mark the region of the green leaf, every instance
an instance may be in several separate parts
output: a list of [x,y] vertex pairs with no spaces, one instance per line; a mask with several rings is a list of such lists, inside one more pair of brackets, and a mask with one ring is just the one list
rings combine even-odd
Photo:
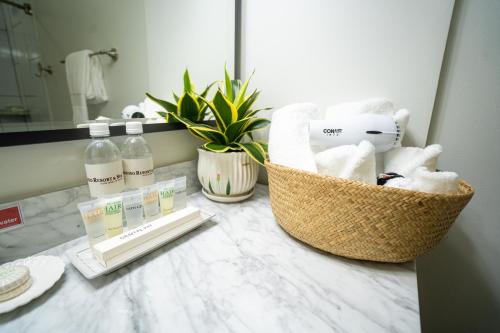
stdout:
[[188,128],[190,132],[196,136],[201,139],[209,142],[213,142],[223,144],[227,144],[227,138],[224,133],[205,124],[196,123],[188,119],[181,117],[175,113],[169,111],[169,115],[173,118],[182,123]]
[[258,141],[257,144],[258,142],[267,154],[268,151],[268,145],[267,143]]
[[232,102],[234,101],[233,89],[232,88],[232,83],[228,72],[226,66],[224,67],[225,77],[225,90],[227,98]]
[[193,92],[192,85],[189,74],[188,69],[186,69],[184,73],[183,79],[184,81],[184,91],[187,92]]
[[[263,118],[246,118],[242,120],[247,120],[245,126],[241,131],[234,141],[238,142],[242,139],[245,134],[267,127],[270,123],[271,122],[267,119]],[[229,138],[228,134],[225,135]]]
[[196,132],[199,136],[203,137],[206,141],[211,142],[222,144],[227,144],[228,142],[227,138],[224,134],[217,130],[211,128],[192,126],[190,126],[189,129]]
[[225,152],[230,149],[230,147],[226,145],[219,144],[210,142],[211,143],[205,143],[203,146],[205,149],[214,152],[221,153]]
[[273,108],[271,107],[267,107],[269,108],[264,108],[250,111],[245,114],[244,118],[250,118],[256,115],[258,112],[270,110]]
[[182,117],[192,120],[197,121],[198,119],[199,105],[196,99],[192,93],[184,93],[180,98],[178,104],[177,114]]
[[[238,113],[233,103],[225,97],[220,89],[219,89],[215,95],[213,101],[213,107],[215,108],[214,112],[218,113],[222,121],[223,129],[224,130],[232,123],[238,120]],[[211,107],[209,103],[209,107]]]
[[146,93],[146,96],[169,112],[176,112],[177,110],[177,105],[167,101],[159,99],[153,96],[148,93]]
[[229,142],[232,142],[236,140],[243,132],[243,131],[247,124],[250,120],[248,119],[244,119],[231,123],[224,132]]
[[226,188],[226,195],[230,195],[231,191],[230,181],[228,180]]
[[199,96],[206,98],[207,95],[212,86],[218,82],[216,81],[213,82],[206,87],[205,89]]
[[237,111],[238,115],[238,119],[241,119],[245,117],[247,113],[248,110],[249,112],[251,108],[257,99],[260,93],[259,91],[255,90],[250,96],[244,100],[238,108]]
[[[232,93],[234,98],[235,99],[242,85],[241,80],[231,80]],[[234,104],[234,99],[233,102]]]
[[209,181],[209,185],[208,183],[209,187],[209,191],[213,194],[215,194],[215,193],[211,185],[210,179]]
[[244,99],[248,85],[251,79],[255,72],[255,69],[251,74],[250,76],[244,83],[239,91],[234,103],[236,106],[238,108],[244,100]]
[[248,143],[234,143],[243,149],[250,157],[258,163],[264,166],[264,162],[266,157],[266,152],[259,142],[252,142]]
[[174,92],[172,92],[174,99],[176,102],[177,104],[179,100],[179,96]]

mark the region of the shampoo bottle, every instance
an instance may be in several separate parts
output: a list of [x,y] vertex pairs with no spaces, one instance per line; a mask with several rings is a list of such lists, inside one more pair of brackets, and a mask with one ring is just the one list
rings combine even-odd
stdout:
[[93,123],[89,125],[90,135],[92,140],[85,150],[85,166],[86,174],[91,196],[99,198],[107,195],[121,192],[124,188],[124,184],[122,164],[120,152],[118,148],[109,138],[110,134],[108,124],[104,123]]
[[124,142],[121,148],[121,152],[123,160],[123,167],[125,182],[125,186],[129,189],[137,189],[141,187],[152,185],[154,182],[152,151],[146,141],[142,136],[143,131],[141,122],[126,122],[126,128],[127,138]]

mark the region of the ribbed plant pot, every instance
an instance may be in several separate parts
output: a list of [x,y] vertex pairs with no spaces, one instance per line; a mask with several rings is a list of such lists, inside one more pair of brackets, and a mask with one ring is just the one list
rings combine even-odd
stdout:
[[203,188],[203,192],[205,196],[212,200],[220,202],[236,202],[244,200],[250,197],[253,193],[258,175],[259,165],[244,152],[235,152],[215,153],[198,147],[199,156],[198,163],[198,178]]

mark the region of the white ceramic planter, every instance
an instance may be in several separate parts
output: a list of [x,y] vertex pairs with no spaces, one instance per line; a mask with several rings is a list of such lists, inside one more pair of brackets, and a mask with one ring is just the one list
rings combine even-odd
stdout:
[[236,152],[216,153],[198,148],[199,155],[198,164],[198,177],[203,189],[203,193],[211,200],[222,202],[234,202],[241,201],[251,196],[257,180],[258,172],[258,163],[253,160],[244,152]]

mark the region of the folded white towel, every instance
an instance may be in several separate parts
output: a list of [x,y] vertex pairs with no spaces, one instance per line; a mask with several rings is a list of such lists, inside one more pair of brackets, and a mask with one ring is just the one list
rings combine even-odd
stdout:
[[325,119],[327,120],[334,119],[340,116],[359,115],[359,114],[370,113],[385,114],[383,115],[393,116],[394,112],[394,107],[393,102],[387,99],[383,98],[375,98],[356,102],[343,103],[331,106],[326,109],[325,114]]
[[442,151],[441,145],[437,144],[433,144],[423,149],[416,147],[400,147],[394,148],[384,154],[384,173],[393,172],[410,178],[417,168],[423,166],[432,171],[435,171],[438,157]]
[[458,191],[459,179],[458,174],[454,172],[433,172],[424,167],[420,167],[416,169],[411,178],[396,178],[388,180],[385,186],[400,188],[416,191],[432,193],[452,193]]
[[290,104],[278,110],[273,113],[269,136],[269,157],[271,162],[285,166],[311,172],[318,172],[314,158],[314,154],[309,143],[309,121],[313,119],[319,119],[319,110],[316,105],[309,103]]
[[105,88],[102,68],[98,57],[90,57],[92,51],[88,50],[84,50],[70,53],[65,60],[66,74],[68,86],[73,112],[73,122],[78,123],[89,121],[87,104],[97,104],[105,102],[109,99]]
[[398,146],[400,146],[406,132],[406,129],[409,122],[410,116],[410,112],[406,109],[401,109],[397,111],[396,111],[393,117],[394,121],[395,121],[399,124],[400,128],[400,135],[401,139],[398,143]]
[[356,145],[345,145],[328,149],[320,153],[316,154],[315,158],[318,168],[319,173],[322,174],[346,179],[355,180],[371,184],[376,184],[375,151],[375,147],[369,142],[365,140]]

